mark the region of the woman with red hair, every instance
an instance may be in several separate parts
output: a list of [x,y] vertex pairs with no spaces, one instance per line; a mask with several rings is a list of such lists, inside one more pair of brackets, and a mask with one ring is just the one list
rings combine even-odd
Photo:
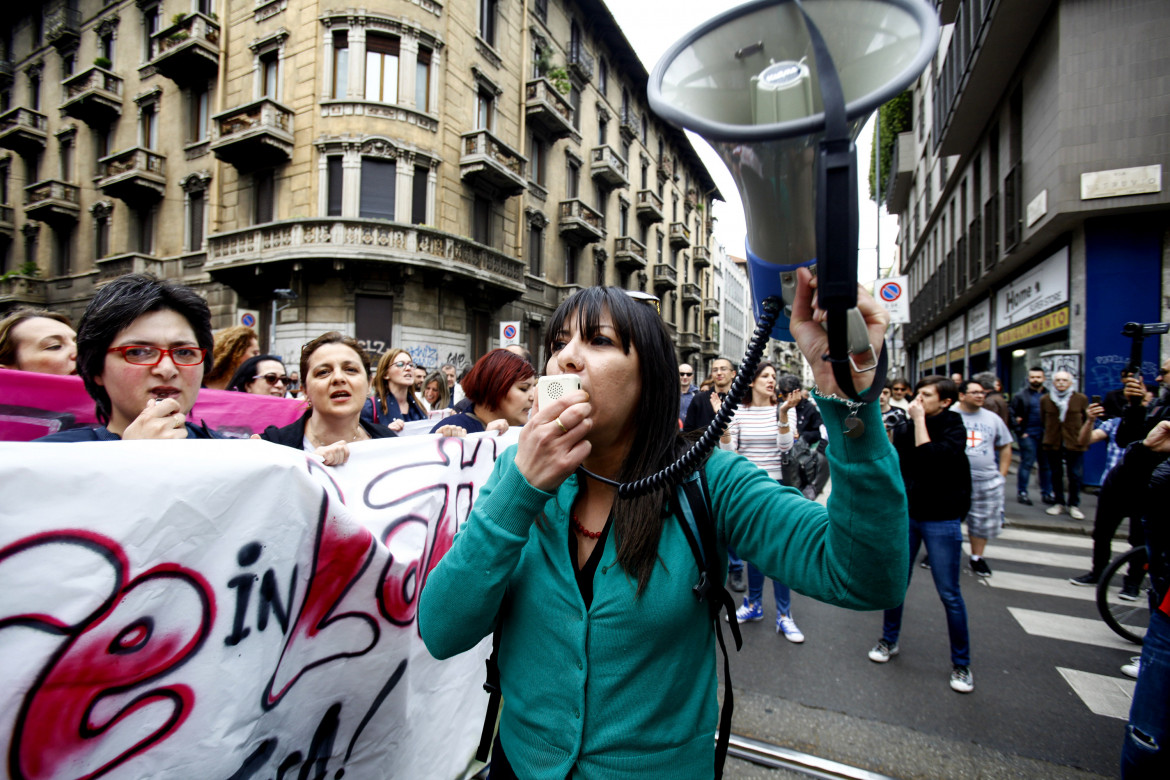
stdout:
[[465,397],[473,403],[469,411],[444,418],[431,432],[436,432],[444,425],[462,426],[469,434],[487,430],[504,431],[510,426],[522,426],[527,422],[528,412],[534,402],[535,373],[533,367],[524,359],[505,349],[495,349],[480,358],[461,382]]

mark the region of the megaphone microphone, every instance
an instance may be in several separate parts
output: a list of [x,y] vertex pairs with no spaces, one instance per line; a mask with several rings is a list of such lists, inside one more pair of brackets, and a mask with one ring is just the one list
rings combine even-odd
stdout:
[[[782,308],[770,335],[781,340],[794,340],[789,327],[799,267],[818,272],[818,303],[829,315],[830,356],[839,385],[854,398],[873,399],[853,393],[850,367],[862,372],[880,367],[863,317],[856,307],[858,203],[855,140],[869,114],[913,83],[935,54],[940,29],[934,11],[924,0],[754,0],[711,19],[674,44],[655,66],[648,84],[649,106],[666,121],[704,136],[729,168],[745,207],[749,283],[757,317],[763,317],[765,300],[778,298]],[[884,371],[879,371],[872,395],[876,397]]]

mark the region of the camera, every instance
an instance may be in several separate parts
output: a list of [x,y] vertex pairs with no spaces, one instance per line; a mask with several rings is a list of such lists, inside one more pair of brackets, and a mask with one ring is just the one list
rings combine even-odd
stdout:
[[537,385],[537,395],[538,405],[541,409],[546,405],[562,398],[566,395],[581,388],[579,376],[572,374],[562,374],[553,376],[543,376],[539,378]]

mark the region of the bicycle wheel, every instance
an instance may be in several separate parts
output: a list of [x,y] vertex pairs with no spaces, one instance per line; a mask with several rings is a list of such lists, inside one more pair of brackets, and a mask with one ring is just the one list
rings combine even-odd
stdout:
[[1141,645],[1150,619],[1148,592],[1150,585],[1145,547],[1135,547],[1113,560],[1103,574],[1097,587],[1097,602],[1099,613],[1107,625],[1116,633],[1127,640]]

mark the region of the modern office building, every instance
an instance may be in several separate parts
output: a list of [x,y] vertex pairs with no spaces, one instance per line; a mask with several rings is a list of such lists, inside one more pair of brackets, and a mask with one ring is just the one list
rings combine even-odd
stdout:
[[374,353],[402,345],[422,364],[469,363],[497,342],[500,322],[520,322],[521,339],[540,357],[544,323],[561,300],[581,286],[604,282],[656,293],[683,360],[700,358],[709,323],[703,292],[710,289],[711,203],[720,196],[686,136],[648,113],[644,95],[648,74],[601,0],[482,0],[464,4],[428,0],[372,0],[359,9],[311,0],[52,0],[0,10],[0,274],[0,309],[34,303],[78,316],[98,285],[128,271],[147,271],[194,285],[209,298],[218,328],[251,315],[273,351],[292,358],[312,336],[333,328],[354,335]]

